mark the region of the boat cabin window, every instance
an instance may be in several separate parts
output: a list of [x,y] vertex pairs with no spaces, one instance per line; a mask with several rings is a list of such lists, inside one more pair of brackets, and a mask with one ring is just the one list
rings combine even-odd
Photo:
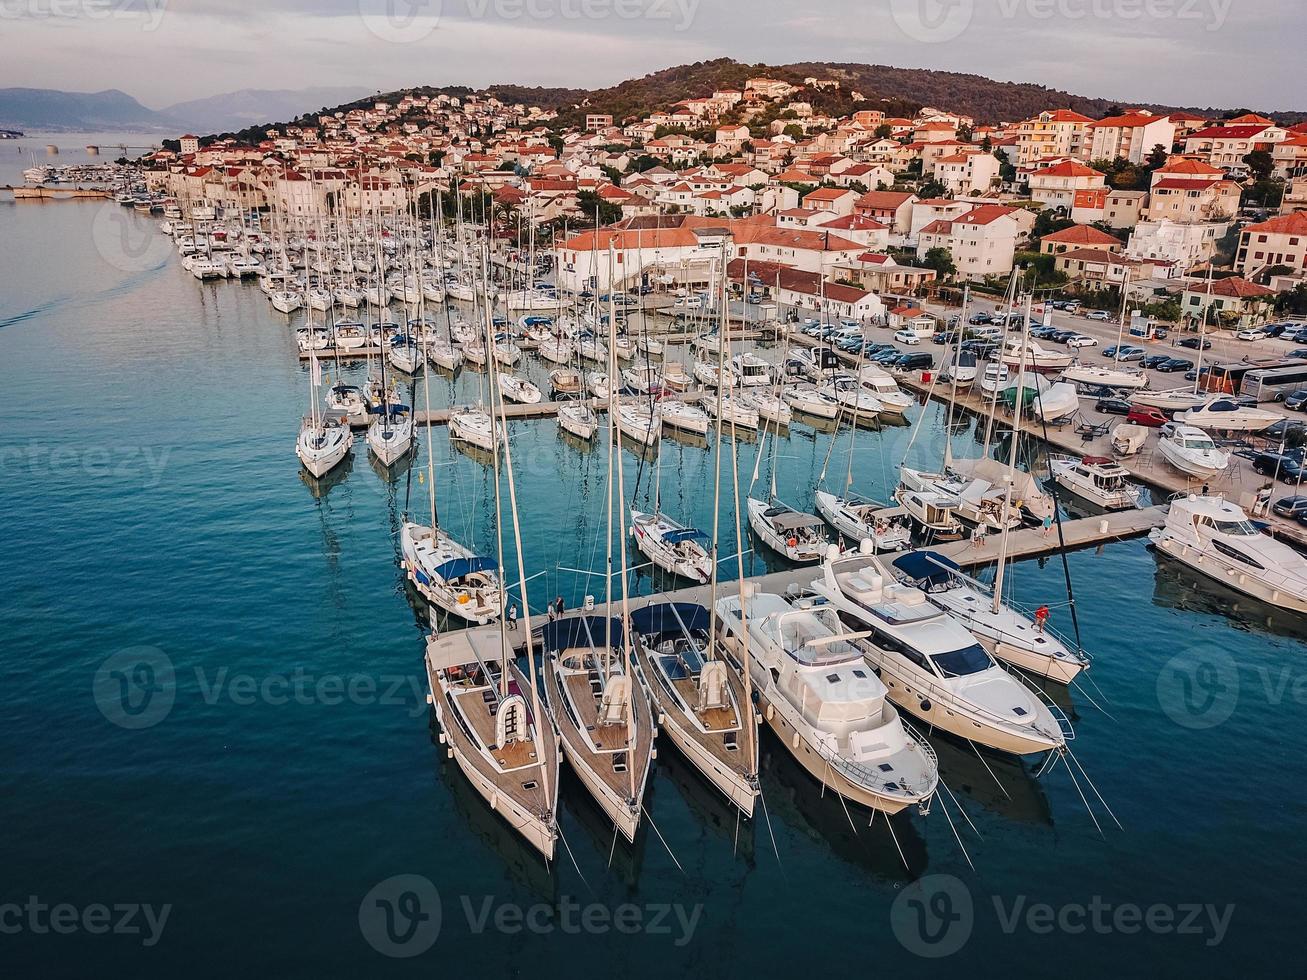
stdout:
[[1264,570],[1264,566],[1238,550],[1218,540],[1213,540],[1212,543],[1215,549],[1221,554],[1225,556],[1257,570]]
[[988,669],[992,663],[989,654],[978,643],[954,651],[932,655],[932,659],[945,677],[968,676]]
[[1259,533],[1256,527],[1250,521],[1218,521],[1213,523],[1217,531],[1222,533],[1237,536],[1251,536]]

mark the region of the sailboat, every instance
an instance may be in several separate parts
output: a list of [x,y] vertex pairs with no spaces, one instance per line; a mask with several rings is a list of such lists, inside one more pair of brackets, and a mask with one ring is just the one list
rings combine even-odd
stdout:
[[316,354],[311,357],[310,370],[310,414],[303,419],[296,445],[296,454],[307,472],[319,479],[342,462],[348,455],[353,444],[353,436],[348,425],[337,419],[324,417],[319,406],[319,390],[322,380],[321,366]]
[[408,579],[425,599],[437,607],[475,625],[485,625],[502,616],[502,586],[498,573],[499,564],[495,559],[477,554],[456,540],[440,525],[437,507],[434,450],[430,417],[431,410],[429,380],[423,377],[424,398],[427,415],[426,427],[427,461],[425,480],[428,489],[429,523],[425,526],[407,519],[400,528],[401,555]]
[[[518,587],[525,612],[523,635],[527,638],[525,675],[517,666],[502,618],[497,633],[458,631],[433,638],[428,644],[427,665],[433,700],[445,743],[456,762],[488,804],[548,859],[552,859],[558,834],[557,811],[560,757],[558,731],[542,704],[531,637],[530,609],[510,445],[505,439],[502,446],[519,577]],[[503,507],[500,486],[499,445],[496,441],[495,490],[497,525],[502,526]],[[503,537],[497,533],[500,565],[503,561]],[[500,606],[505,599],[501,579]]]

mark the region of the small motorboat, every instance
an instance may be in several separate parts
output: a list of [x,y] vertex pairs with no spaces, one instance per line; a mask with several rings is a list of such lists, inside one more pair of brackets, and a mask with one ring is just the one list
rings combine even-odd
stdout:
[[1149,428],[1131,423],[1123,423],[1115,428],[1111,434],[1111,440],[1113,452],[1120,456],[1130,456],[1137,455],[1143,448],[1147,440],[1149,432]]
[[824,522],[819,517],[799,512],[778,501],[766,502],[750,497],[747,502],[749,525],[762,541],[771,549],[795,564],[814,564],[821,561],[830,542]]
[[817,511],[838,533],[855,542],[870,540],[875,551],[880,552],[906,550],[911,544],[911,529],[901,508],[888,508],[883,504],[853,496],[840,497],[831,493],[818,490],[814,494]]
[[1254,433],[1262,431],[1281,420],[1282,416],[1276,413],[1244,405],[1229,396],[1219,396],[1206,401],[1201,405],[1175,414],[1175,420],[1206,430],[1225,432],[1239,432]]
[[1050,455],[1049,465],[1054,481],[1061,487],[1106,510],[1134,509],[1140,506],[1142,488],[1130,482],[1128,471],[1108,458],[1091,456],[1079,457]]
[[540,404],[542,397],[539,388],[531,382],[508,373],[498,373],[497,378],[499,390],[504,399],[520,404]]
[[1230,455],[1218,449],[1211,437],[1203,431],[1193,426],[1169,422],[1163,429],[1158,445],[1159,452],[1174,468],[1187,475],[1203,479],[1208,479],[1226,470],[1230,463]]

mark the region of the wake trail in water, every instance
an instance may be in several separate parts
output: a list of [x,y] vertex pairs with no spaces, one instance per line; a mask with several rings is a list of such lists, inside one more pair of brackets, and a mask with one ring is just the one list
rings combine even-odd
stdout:
[[167,259],[158,265],[136,274],[94,294],[83,296],[71,293],[57,297],[32,309],[0,319],[0,329],[20,324],[49,313],[68,307],[77,308],[121,297],[129,294],[159,274],[167,265]]

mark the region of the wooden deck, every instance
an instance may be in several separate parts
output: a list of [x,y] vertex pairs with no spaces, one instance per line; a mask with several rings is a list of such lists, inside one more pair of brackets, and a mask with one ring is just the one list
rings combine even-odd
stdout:
[[[1165,523],[1166,507],[1155,506],[1147,508],[1119,511],[1093,517],[1061,522],[1062,535],[1067,551],[1119,540],[1142,536]],[[983,566],[997,561],[1003,535],[992,531],[978,549],[970,539],[935,546],[930,549],[951,559],[964,567]],[[1011,559],[1031,558],[1059,550],[1059,528],[1055,525],[1045,533],[1042,527],[1022,528],[1008,533],[1008,554]]]

